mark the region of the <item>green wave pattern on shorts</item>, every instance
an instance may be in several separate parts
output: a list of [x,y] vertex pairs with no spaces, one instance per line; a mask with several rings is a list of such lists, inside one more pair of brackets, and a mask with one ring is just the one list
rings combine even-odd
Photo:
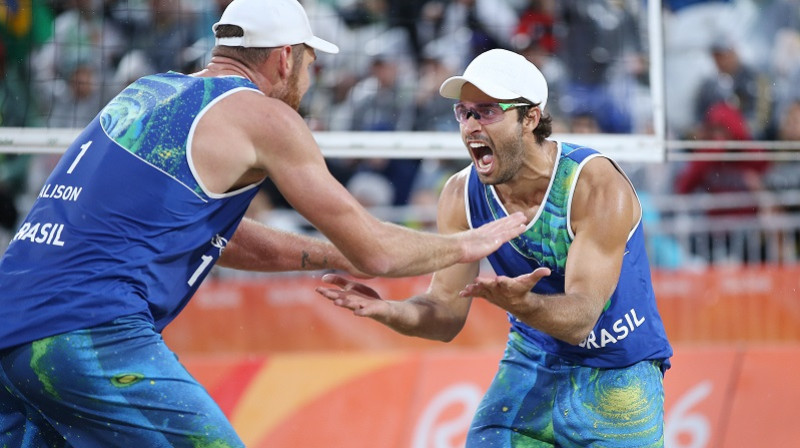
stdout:
[[88,446],[123,446],[118,444],[102,443],[98,440],[136,440],[124,446],[158,447],[177,446],[196,448],[230,448],[243,446],[223,413],[162,342],[155,347],[142,339],[160,341],[160,336],[148,330],[149,322],[138,316],[119,318],[110,324],[49,337],[33,342],[26,351],[30,359],[28,369],[20,368],[25,374],[23,393],[34,398],[37,407],[45,414],[59,421],[62,435],[70,446],[82,438]]
[[599,369],[572,365],[530,346],[517,333],[510,333],[511,341],[499,370],[473,422],[473,428],[482,428],[471,435],[469,447],[493,448],[562,447],[663,447],[663,378],[656,362],[644,361],[624,369]]

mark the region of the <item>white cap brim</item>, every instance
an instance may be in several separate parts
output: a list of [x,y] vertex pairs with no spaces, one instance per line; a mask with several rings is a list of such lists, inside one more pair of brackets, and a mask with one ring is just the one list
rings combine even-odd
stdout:
[[335,54],[339,53],[339,48],[337,45],[315,36],[312,36],[311,39],[307,40],[305,44],[320,51],[328,53]]
[[460,99],[461,95],[461,89],[465,83],[471,83],[484,93],[494,98],[504,100],[515,99],[520,97],[520,95],[508,89],[489,81],[473,77],[468,78],[463,76],[453,76],[444,81],[440,87],[440,94],[444,97],[454,99]]

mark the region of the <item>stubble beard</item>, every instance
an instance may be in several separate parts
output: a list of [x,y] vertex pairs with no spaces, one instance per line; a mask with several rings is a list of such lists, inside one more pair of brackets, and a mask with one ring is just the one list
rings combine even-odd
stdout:
[[517,125],[517,131],[510,141],[504,141],[495,146],[495,163],[498,169],[495,175],[490,178],[482,180],[484,184],[491,185],[496,185],[506,183],[512,180],[517,174],[523,165],[526,151],[522,136],[522,127]]
[[277,94],[273,95],[273,97],[282,101],[294,109],[295,111],[299,111],[303,95],[299,88],[299,75],[298,71],[293,70],[288,79],[285,88]]
[[303,95],[300,91],[298,84],[298,79],[299,77],[295,74],[292,75],[289,81],[288,90],[289,90],[288,95],[287,102],[291,107],[297,111],[299,111]]

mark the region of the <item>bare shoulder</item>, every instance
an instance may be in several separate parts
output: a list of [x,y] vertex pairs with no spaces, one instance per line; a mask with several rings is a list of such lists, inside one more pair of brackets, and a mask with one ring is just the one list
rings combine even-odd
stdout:
[[267,170],[272,153],[279,152],[285,157],[289,151],[292,156],[300,156],[303,152],[310,153],[316,148],[314,139],[304,120],[297,112],[281,100],[268,97],[258,91],[242,90],[226,97],[210,108],[198,124],[197,135],[201,140],[214,147],[209,150],[221,149],[229,154],[233,152],[245,157],[253,167]]
[[595,225],[617,224],[627,229],[631,228],[638,220],[640,211],[637,196],[626,176],[614,162],[605,157],[595,157],[586,163],[578,179],[574,194],[571,208],[573,229],[577,232],[581,225],[597,226]]
[[224,123],[224,128],[237,132],[246,134],[256,141],[260,138],[267,137],[274,139],[280,139],[282,135],[291,135],[300,130],[307,129],[302,118],[297,112],[282,101],[268,97],[258,91],[242,90],[226,97],[208,111],[207,115],[215,131],[219,132],[222,127],[218,125]]
[[[290,153],[293,158],[304,155],[298,148],[306,148],[306,153],[313,153],[315,143],[305,123],[297,112],[281,101],[268,97],[257,91],[249,90],[240,90],[223,98],[208,109],[198,122],[192,142],[192,159],[199,177],[209,190],[215,193],[223,193],[261,181],[275,170],[281,169],[280,163],[296,163],[283,153]],[[281,151],[281,157],[273,156]]]
[[609,158],[602,156],[596,156],[587,161],[581,172],[579,179],[579,185],[587,183],[597,187],[606,186],[627,186],[628,184],[625,176],[615,163]]
[[615,196],[635,198],[635,192],[627,177],[616,163],[604,156],[597,156],[588,161],[581,171],[576,187],[576,195],[580,195],[587,199],[591,199],[599,193]]

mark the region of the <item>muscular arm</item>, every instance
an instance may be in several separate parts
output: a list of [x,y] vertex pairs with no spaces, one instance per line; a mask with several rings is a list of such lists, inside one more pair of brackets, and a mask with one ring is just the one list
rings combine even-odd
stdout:
[[565,285],[565,293],[560,295],[542,295],[529,292],[538,279],[533,273],[512,279],[505,277],[493,279],[480,279],[461,293],[468,296],[481,296],[510,312],[525,323],[556,338],[572,344],[577,344],[584,340],[596,323],[607,301],[615,290],[620,273],[627,239],[640,215],[640,209],[634,193],[627,181],[607,159],[598,158],[588,163],[581,175],[572,204],[572,224],[575,235],[567,257]]
[[[523,231],[524,216],[518,215],[474,231],[445,235],[417,231],[380,220],[369,214],[331,174],[309,129],[300,116],[283,102],[251,92],[243,92],[229,96],[210,109],[199,123],[193,153],[198,172],[211,191],[225,193],[251,184],[269,176],[289,203],[327,238],[356,269],[368,275],[394,277],[424,274],[456,263],[478,260]],[[285,249],[290,242],[270,242],[263,239],[272,237],[268,231],[235,234],[238,243],[264,248]],[[242,261],[237,249],[222,261],[228,265],[277,267],[285,264],[253,259],[259,254],[251,252],[248,261]],[[261,257],[283,256],[261,251]],[[297,252],[290,247],[289,258],[297,258]]]
[[358,274],[354,266],[331,243],[315,238],[270,228],[246,217],[241,223],[219,260],[218,265],[241,270],[268,272],[338,269]]
[[[352,310],[355,315],[371,318],[402,334],[447,342],[453,339],[463,327],[471,305],[471,298],[459,297],[459,291],[479,273],[479,261],[469,263],[452,265],[435,273],[426,292],[400,301],[384,300],[374,291],[362,284],[334,275],[325,275],[323,280],[337,287],[319,287],[316,291],[331,300],[338,306]],[[463,199],[464,175],[460,173],[451,178],[445,186],[439,202],[437,221],[439,231],[444,234],[450,234],[468,229]]]
[[473,261],[481,258],[505,241],[521,232],[523,217],[515,216],[510,221],[493,223],[494,227],[482,228],[479,233],[468,232],[446,235],[418,231],[379,220],[368,213],[330,173],[312,135],[303,121],[295,113],[280,113],[259,128],[265,135],[255,141],[268,142],[259,153],[270,177],[289,203],[321,232],[359,269],[371,275],[392,277],[417,275],[435,271],[459,262]]

